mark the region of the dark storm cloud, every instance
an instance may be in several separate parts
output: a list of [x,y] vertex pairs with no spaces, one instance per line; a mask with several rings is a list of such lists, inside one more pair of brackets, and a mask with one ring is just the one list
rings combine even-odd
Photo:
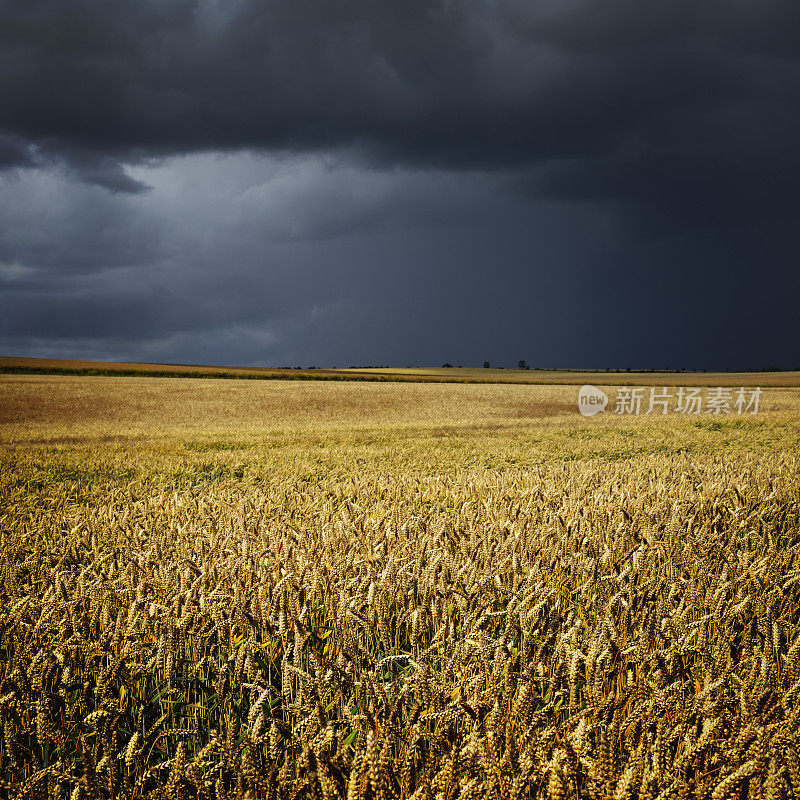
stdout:
[[[459,167],[497,167],[557,158],[606,157],[631,150],[745,156],[761,150],[770,133],[787,150],[799,132],[797,37],[800,8],[793,0],[718,2],[527,2],[507,0],[348,0],[334,3],[312,0],[106,2],[102,0],[6,0],[0,7],[0,123],[10,132],[83,169],[87,180],[120,190],[140,188],[106,174],[111,157],[125,161],[195,150],[359,148],[379,161]],[[756,142],[729,133],[739,120],[761,120]],[[86,163],[89,153],[99,160],[94,172]]]
[[30,148],[25,142],[14,136],[0,134],[0,171],[16,167],[30,167],[34,166],[35,162],[30,153]]
[[610,201],[624,205],[629,219],[640,233],[649,236],[678,228],[683,231],[695,229],[726,229],[737,226],[756,226],[779,223],[786,224],[795,219],[798,211],[797,188],[800,183],[800,163],[777,161],[771,157],[741,161],[731,158],[711,158],[699,155],[665,153],[660,156],[622,156],[564,163],[547,168],[542,175],[521,184],[534,196],[543,195],[567,200]]
[[115,158],[99,156],[92,153],[71,151],[67,149],[61,151],[58,155],[66,163],[68,171],[76,176],[87,184],[96,185],[115,193],[129,193],[134,194],[148,191],[150,187],[145,183],[134,179],[127,174],[123,166]]
[[[376,307],[405,293],[407,303],[430,267],[429,257],[441,257],[446,248],[432,243],[442,230],[459,229],[505,215],[508,203],[496,181],[487,176],[468,177],[438,173],[431,184],[429,174],[377,174],[316,159],[267,162],[252,156],[197,156],[149,171],[152,194],[107,196],[101,189],[68,182],[63,174],[34,173],[0,188],[0,207],[5,208],[5,225],[0,228],[0,342],[20,341],[37,350],[41,342],[80,342],[82,352],[102,340],[116,348],[123,342],[138,352],[177,337],[181,346],[190,338],[207,337],[205,352],[233,339],[231,330],[239,330],[236,360],[286,359],[287,350],[306,348],[324,320],[338,325],[359,306]],[[410,242],[428,234],[424,251],[416,254]],[[298,331],[314,328],[301,348]],[[172,360],[199,356],[173,350]],[[265,341],[281,343],[275,353],[265,350]],[[242,341],[252,340],[253,352],[242,352]],[[489,215],[480,205],[488,200],[496,207]],[[397,269],[408,255],[416,262]]]
[[181,0],[109,3],[104,0],[5,0],[0,6],[0,130],[0,166],[25,166],[35,145],[41,159],[63,163],[81,180],[118,192],[143,192],[148,186],[128,175],[123,165],[186,152],[241,149],[297,151],[343,149],[377,167],[386,165],[468,169],[546,168],[546,175],[527,184],[533,194],[571,199],[606,199],[635,206],[637,218],[656,218],[663,224],[702,223],[695,206],[710,208],[710,222],[738,222],[749,214],[770,214],[794,205],[791,187],[800,175],[800,60],[797,46],[800,6],[793,0],[683,2],[467,0],[349,0],[333,3],[316,0]]
[[[798,284],[793,241],[800,177],[800,3],[790,0],[70,0],[0,0],[0,348],[10,352],[248,363],[501,360],[566,365],[763,366],[769,358],[793,367],[799,338],[788,322]],[[681,314],[680,330],[646,327],[663,313]],[[752,318],[748,337],[731,337],[746,312]]]
[[[15,176],[0,184],[0,263],[25,265],[27,281],[43,273],[49,282],[41,288],[58,286],[52,281],[63,280],[68,276],[92,273],[111,268],[162,263],[174,250],[159,234],[161,226],[153,214],[133,206],[127,193],[115,199],[83,185],[65,182],[65,173],[38,168]],[[4,285],[0,276],[0,285],[7,292],[13,287]],[[17,287],[22,279],[18,277],[13,284]]]

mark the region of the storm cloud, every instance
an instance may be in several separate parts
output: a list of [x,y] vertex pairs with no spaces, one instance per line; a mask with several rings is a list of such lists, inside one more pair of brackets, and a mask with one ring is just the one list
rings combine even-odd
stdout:
[[225,363],[298,364],[529,362],[539,366],[794,367],[800,363],[794,306],[798,288],[794,234],[800,179],[800,5],[787,1],[479,0],[143,0],[0,0],[0,346],[6,353]]

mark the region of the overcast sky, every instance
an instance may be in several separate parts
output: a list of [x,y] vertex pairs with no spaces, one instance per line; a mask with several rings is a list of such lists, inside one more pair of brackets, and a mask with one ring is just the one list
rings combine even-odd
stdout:
[[799,367],[800,2],[780,0],[0,0],[0,354],[163,362],[306,366],[483,364],[576,367],[736,368]]

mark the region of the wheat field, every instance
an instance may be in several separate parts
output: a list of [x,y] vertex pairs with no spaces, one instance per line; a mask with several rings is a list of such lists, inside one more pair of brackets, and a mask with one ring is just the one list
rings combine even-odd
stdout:
[[800,391],[767,389],[757,416],[579,417],[574,386],[310,383],[105,377],[3,376],[0,380],[0,795],[17,798],[338,798],[350,800],[517,798],[632,800],[679,798],[786,800],[800,795]]
[[145,376],[160,377],[307,380],[417,382],[515,383],[548,385],[581,385],[586,383],[602,385],[715,386],[750,386],[800,388],[800,370],[772,370],[757,372],[723,372],[608,370],[571,370],[450,367],[419,367],[413,368],[369,367],[329,368],[249,367],[97,361],[0,356],[0,374],[50,374],[92,376]]

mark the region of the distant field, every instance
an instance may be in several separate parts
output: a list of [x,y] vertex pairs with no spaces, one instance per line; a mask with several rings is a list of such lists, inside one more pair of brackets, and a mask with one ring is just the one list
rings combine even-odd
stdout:
[[361,374],[357,372],[349,374],[344,371],[264,368],[206,365],[176,364],[161,364],[32,358],[20,357],[0,357],[0,374],[47,374],[102,375],[177,377],[197,377],[300,380],[307,379],[322,380],[326,379],[341,380],[383,380],[383,376],[367,373]]
[[0,374],[49,374],[196,377],[289,380],[331,380],[478,383],[518,383],[548,385],[581,385],[587,383],[598,385],[727,386],[800,387],[800,371],[737,372],[652,372],[494,369],[472,368],[374,367],[338,369],[305,369],[240,367],[230,366],[134,363],[14,357],[0,357]]
[[578,386],[436,382],[237,380],[163,376],[0,374],[0,798],[304,800],[656,800],[800,798],[800,389],[764,386],[758,414],[581,415],[576,408]]
[[453,367],[449,368],[361,368],[351,372],[359,374],[394,376],[400,378],[423,378],[429,380],[455,380],[483,382],[509,382],[548,385],[582,385],[587,383],[596,385],[693,386],[747,386],[800,387],[800,371],[762,372],[666,372],[551,370],[492,369]]
[[[800,417],[800,390],[768,387],[762,391],[759,415],[689,416],[670,414],[668,420],[650,416],[630,417],[613,414],[611,407],[599,418],[584,420],[577,411],[578,387],[565,385],[317,382],[309,381],[222,381],[204,378],[50,375],[0,375],[0,441],[99,441],[134,438],[144,441],[199,436],[223,436],[254,439],[292,434],[357,437],[371,432],[398,437],[436,436],[438,432],[468,438],[491,431],[501,444],[537,432],[530,444],[533,449],[546,451],[552,437],[582,438],[584,432],[595,437],[599,432],[634,428],[637,440],[645,437],[659,447],[688,431],[695,440],[697,429],[707,424],[734,433],[773,434]],[[549,456],[562,457],[561,443]]]

